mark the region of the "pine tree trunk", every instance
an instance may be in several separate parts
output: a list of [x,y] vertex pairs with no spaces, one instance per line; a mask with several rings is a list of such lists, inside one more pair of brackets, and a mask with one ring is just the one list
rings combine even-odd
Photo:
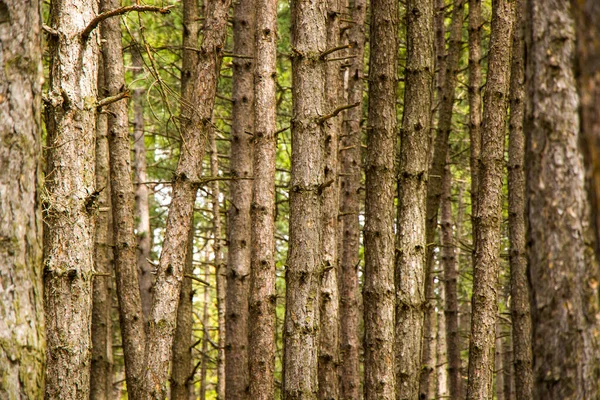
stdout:
[[514,400],[514,393],[513,384],[514,380],[513,357],[513,351],[511,337],[511,325],[507,323],[502,334],[503,340],[502,367],[504,387],[504,395],[506,400]]
[[255,62],[252,58],[255,54],[255,0],[234,2],[233,25],[233,53],[248,58],[233,58],[233,69],[232,94],[233,100],[232,117],[230,171],[231,177],[242,178],[230,182],[230,204],[228,212],[228,248],[226,342],[226,378],[227,398],[231,400],[244,400],[248,398],[249,377],[248,354],[248,293],[250,281],[251,247],[251,218],[252,180],[246,179],[253,176],[252,155],[252,141],[254,129],[254,68]]
[[[98,46],[99,41],[96,30],[85,40],[80,33],[97,14],[97,2],[89,0],[59,0],[51,2],[50,17],[52,27],[60,34],[49,38],[50,72],[46,110],[47,141],[45,194],[42,199],[46,228],[44,236],[44,308],[46,319],[47,360],[46,373],[46,398],[77,399],[88,398],[90,387],[92,283],[93,279],[94,231],[98,192],[95,186],[95,124],[97,92]],[[77,9],[77,13],[65,11]]]
[[152,314],[148,329],[148,341],[146,349],[147,372],[144,380],[146,389],[150,394],[150,398],[161,400],[165,397],[171,351],[176,322],[177,309],[187,250],[188,234],[191,227],[191,219],[198,184],[200,180],[202,158],[206,147],[206,141],[210,127],[219,71],[226,35],[227,22],[230,0],[219,1],[213,0],[207,2],[203,41],[197,54],[198,59],[190,75],[196,77],[190,85],[190,100],[182,109],[182,121],[181,132],[183,145],[177,168],[174,175],[172,187],[172,199],[168,214],[164,241],[159,265],[157,269]]
[[442,399],[449,398],[448,375],[448,360],[446,336],[446,320],[444,312],[445,308],[445,283],[438,281],[438,291],[439,295],[437,303],[437,326],[436,349],[436,384],[433,398],[438,399]]
[[[144,106],[145,88],[136,88],[132,90],[133,112],[134,116],[133,127],[133,169],[135,193],[135,230],[137,238],[137,257],[138,275],[144,320],[146,324],[151,312],[153,298],[152,294],[154,282],[153,266],[149,262],[152,243],[152,233],[150,225],[149,196],[149,190],[147,174],[145,137]],[[131,50],[131,56],[134,80],[141,79],[143,75],[143,67],[142,48],[140,44],[133,44]]]
[[[434,394],[435,346],[432,341],[425,340],[426,345],[422,347],[424,310],[426,301],[432,302],[429,307],[433,309],[433,299],[425,299],[426,255],[426,206],[432,109],[434,58],[433,0],[421,1],[408,0],[407,5],[407,58],[405,72],[404,110],[401,133],[400,162],[398,174],[398,211],[395,270],[396,315],[395,328],[397,399],[431,398]],[[435,336],[435,318],[427,327],[426,337]],[[420,360],[423,350],[423,366]]]
[[321,119],[326,113],[324,101],[325,62],[321,55],[326,49],[326,3],[314,0],[293,0],[292,5],[292,46],[294,53],[292,60],[292,97],[293,105],[292,128],[292,166],[290,188],[290,217],[289,224],[290,234],[288,260],[286,275],[286,310],[284,326],[284,373],[282,393],[284,399],[316,399],[318,390],[317,361],[319,330],[319,291],[321,272],[320,240],[321,236],[321,209],[322,191],[325,187],[323,179],[323,142],[322,137],[323,123]]
[[365,169],[366,178],[365,223],[364,231],[365,249],[365,270],[363,294],[364,298],[364,368],[365,372],[364,383],[365,399],[393,400],[396,396],[395,386],[394,321],[395,304],[394,273],[394,214],[395,162],[397,137],[396,132],[397,121],[396,112],[397,52],[398,2],[393,0],[374,0],[371,4],[370,38],[371,42],[370,51],[368,129],[367,152]]
[[[338,399],[339,393],[338,371],[339,359],[339,318],[338,267],[338,251],[339,175],[338,157],[339,139],[341,131],[342,115],[327,119],[324,125],[323,134],[324,148],[323,181],[328,184],[322,191],[322,218],[321,241],[322,273],[320,291],[320,325],[318,365],[319,393],[318,397],[322,400],[331,400]],[[330,109],[326,113],[331,112],[345,103],[340,61],[332,61],[331,58],[339,57],[339,53],[335,52],[327,56],[325,84],[326,82],[325,103]],[[332,49],[340,46],[340,34],[341,0],[327,0],[327,48]]]
[[[112,398],[112,322],[111,318],[112,302],[112,282],[114,269],[112,255],[112,217],[110,205],[109,161],[107,114],[98,113],[96,124],[96,141],[95,148],[96,188],[106,188],[98,195],[98,202],[99,210],[96,225],[94,254],[94,267],[97,274],[94,278],[93,285],[92,326],[92,355],[90,393],[90,399],[97,400],[104,400]],[[98,76],[98,92],[104,97],[104,65],[100,57]]]
[[496,0],[492,6],[492,23],[489,56],[488,76],[484,101],[485,107],[483,118],[481,159],[479,163],[479,181],[478,204],[474,218],[476,234],[473,282],[472,315],[469,357],[469,377],[467,391],[467,400],[488,398],[492,396],[492,385],[494,362],[495,327],[498,313],[497,294],[499,265],[500,259],[502,207],[502,182],[504,170],[504,148],[510,72],[510,60],[514,14],[513,2],[509,0]]
[[363,83],[366,5],[366,0],[350,0],[350,14],[353,22],[349,31],[349,41],[352,46],[350,54],[356,57],[350,60],[348,85],[348,104],[359,104],[347,111],[344,129],[344,136],[341,140],[340,158],[340,234],[342,243],[338,276],[340,308],[339,312],[340,330],[339,340],[340,350],[340,363],[339,370],[340,376],[339,399],[344,400],[359,400],[360,396],[360,350],[362,342],[360,330],[360,297],[358,271],[359,264],[360,230],[359,221],[361,180],[362,176],[361,141],[361,125],[363,114]]
[[[42,220],[39,189],[41,168],[42,108],[42,25],[39,1],[0,1],[0,85],[0,182],[0,316],[0,399],[43,399],[45,356],[42,267]],[[51,360],[52,372],[59,366]],[[50,355],[55,357],[57,351],[52,347]],[[49,344],[57,343],[53,334]],[[48,318],[51,324],[54,314],[49,314]],[[90,135],[94,133],[92,125]]]
[[254,73],[255,113],[253,166],[254,176],[252,194],[251,259],[249,309],[249,345],[248,352],[250,379],[249,399],[268,400],[273,399],[275,388],[276,318],[275,310],[277,297],[275,280],[276,276],[275,251],[275,214],[276,110],[276,72],[277,0],[256,0],[256,24],[255,28],[256,50],[255,54],[256,66]]
[[532,295],[534,398],[561,399],[598,398],[597,350],[594,337],[597,327],[595,318],[597,297],[596,287],[590,285],[590,272],[597,272],[591,246],[595,242],[590,235],[589,205],[586,200],[584,164],[579,148],[580,104],[576,89],[574,64],[575,48],[575,23],[569,2],[549,1],[531,1],[529,5],[527,59],[528,98],[525,130],[528,134],[526,152],[528,237],[529,273]]
[[532,349],[532,337],[530,291],[528,280],[526,246],[525,203],[525,173],[523,168],[525,160],[525,140],[523,128],[525,107],[525,68],[524,64],[525,49],[524,36],[525,14],[525,0],[518,0],[515,6],[515,28],[513,34],[513,41],[511,73],[508,165],[508,229],[510,245],[511,296],[510,307],[512,322],[512,331],[514,355],[515,392],[519,400],[533,400]]
[[[206,400],[207,384],[208,362],[209,358],[208,353],[208,347],[210,339],[209,326],[209,321],[210,317],[209,310],[210,297],[209,286],[205,286],[203,293],[202,325],[201,353],[200,356],[200,386],[199,388],[200,400]],[[209,276],[209,270],[210,266],[208,262],[205,265],[204,280],[208,282]]]

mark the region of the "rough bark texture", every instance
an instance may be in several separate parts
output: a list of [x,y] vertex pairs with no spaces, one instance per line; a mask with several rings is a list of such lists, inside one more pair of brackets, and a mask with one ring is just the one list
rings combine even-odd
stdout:
[[[133,127],[133,168],[135,191],[135,230],[137,238],[137,257],[138,275],[144,320],[147,323],[152,307],[152,293],[154,281],[153,267],[149,262],[152,243],[152,234],[150,224],[149,197],[149,188],[147,184],[145,135],[144,106],[145,88],[136,88],[132,90],[133,112],[134,116]],[[140,44],[131,46],[131,55],[134,79],[141,79],[143,75],[143,61]]]
[[462,394],[461,367],[461,354],[459,329],[458,322],[459,308],[457,291],[458,269],[458,261],[454,241],[454,236],[452,212],[452,201],[451,192],[452,176],[449,163],[447,161],[444,171],[442,183],[441,226],[442,265],[444,273],[445,308],[444,310],[446,327],[446,340],[448,359],[449,389],[449,393]]
[[530,294],[527,267],[525,209],[525,173],[523,168],[525,160],[525,140],[523,128],[525,108],[525,58],[524,28],[525,22],[525,0],[517,0],[515,11],[515,28],[513,34],[513,40],[511,74],[508,167],[508,229],[510,245],[509,261],[510,265],[510,307],[512,322],[513,354],[514,364],[515,391],[518,400],[533,400],[532,349],[532,336]]
[[326,3],[315,0],[294,0],[291,5],[292,17],[292,46],[294,53],[292,60],[293,107],[292,126],[292,166],[290,188],[290,235],[288,263],[286,273],[286,310],[284,326],[284,360],[283,399],[316,399],[318,390],[318,362],[317,357],[319,333],[319,291],[321,272],[320,240],[321,236],[321,196],[323,188],[323,159],[322,122],[320,118],[325,115],[324,102],[325,62],[321,55],[326,49]]
[[360,352],[361,344],[360,321],[361,316],[358,272],[359,264],[360,231],[359,220],[361,179],[362,175],[361,144],[361,124],[363,113],[362,101],[364,84],[363,77],[364,66],[365,22],[367,5],[365,0],[350,0],[350,13],[353,23],[349,30],[349,43],[352,47],[351,54],[356,57],[351,59],[348,74],[348,104],[359,104],[347,111],[344,129],[344,136],[341,140],[340,156],[340,239],[342,243],[338,276],[340,307],[339,313],[340,329],[339,343],[340,347],[340,362],[339,371],[340,377],[339,398],[343,400],[360,399]]
[[[228,213],[228,248],[226,342],[226,382],[227,398],[233,400],[243,400],[248,398],[249,377],[248,366],[248,296],[251,256],[251,219],[252,181],[248,179],[253,175],[252,146],[254,111],[254,68],[255,60],[251,58],[233,58],[232,96],[233,100],[232,115],[230,175],[235,178],[243,178],[230,182],[230,203]],[[233,54],[252,58],[255,54],[255,0],[247,0],[234,2],[233,27]]]
[[[339,304],[338,279],[338,218],[339,210],[338,151],[341,129],[342,115],[327,119],[324,125],[323,134],[324,145],[323,180],[327,185],[322,191],[322,216],[321,243],[322,271],[320,291],[320,327],[318,363],[319,399],[326,400],[338,399],[339,387],[338,376],[339,354],[339,328],[338,324]],[[335,52],[327,56],[325,85],[325,94],[326,114],[332,112],[338,107],[345,105],[345,96],[343,96],[343,84],[341,72],[341,61],[332,61],[331,58],[339,57],[339,53]],[[340,36],[341,0],[327,0],[327,49],[332,49],[340,46]]]
[[254,149],[253,162],[254,176],[252,198],[252,240],[251,244],[252,258],[249,305],[249,329],[250,399],[269,400],[274,397],[275,384],[274,377],[276,344],[275,339],[276,326],[275,245],[275,207],[276,115],[276,49],[277,27],[277,0],[256,0],[256,25],[255,29],[256,49],[255,57],[256,67],[254,74],[255,110]]
[[172,201],[170,206],[162,252],[159,265],[157,269],[152,313],[148,329],[149,334],[146,349],[147,372],[144,381],[151,398],[160,399],[165,398],[169,367],[181,283],[183,278],[188,236],[196,193],[201,171],[201,162],[205,150],[208,131],[210,127],[218,76],[226,34],[226,29],[230,0],[207,0],[203,40],[198,52],[194,52],[197,59],[191,74],[196,77],[191,85],[190,92],[190,101],[182,107],[182,124],[181,128],[182,144],[179,162],[174,176],[172,190]]
[[398,2],[393,0],[374,0],[371,4],[370,39],[371,43],[370,52],[368,126],[367,154],[365,167],[366,175],[365,225],[364,229],[365,251],[365,270],[363,294],[364,298],[364,327],[365,331],[364,346],[364,389],[365,399],[391,400],[395,398],[394,309],[395,302],[394,275],[394,209],[396,134],[396,112],[397,52]]
[[96,113],[98,40],[95,30],[86,41],[79,34],[97,14],[97,2],[92,0],[58,0],[51,3],[49,26],[59,33],[49,39],[50,71],[46,109],[47,140],[45,193],[42,198],[46,227],[44,238],[44,305],[47,339],[46,398],[79,399],[89,397],[91,350],[91,300],[93,275],[94,229],[98,190],[95,186],[95,117]]
[[[170,388],[171,400],[188,400],[192,398],[193,390],[192,367],[192,350],[193,338],[192,334],[193,324],[193,290],[192,279],[186,277],[182,282],[179,301],[179,306],[177,312],[177,323],[173,345],[173,355],[171,371]],[[188,247],[186,257],[185,274],[189,275],[193,274],[193,263],[194,247],[193,240],[195,231],[194,226],[194,221],[192,221],[192,228],[189,232]]]
[[[120,324],[128,392],[132,398],[142,398],[142,378],[144,362],[145,339],[141,299],[139,288],[136,252],[137,241],[134,232],[134,191],[131,172],[131,155],[128,120],[127,102],[122,100],[110,104],[107,108],[108,137],[110,165],[110,182],[113,225],[113,249]],[[102,97],[114,96],[123,91],[125,87],[125,81],[121,37],[120,18],[109,18],[102,22],[101,33],[103,41],[102,50],[105,84],[103,88]],[[121,0],[103,0],[101,4],[101,12],[118,8]]]
[[514,14],[513,0],[496,0],[492,6],[492,17],[488,75],[484,100],[485,108],[483,118],[482,141],[482,152],[479,164],[479,180],[478,205],[474,219],[477,229],[474,261],[471,332],[469,356],[469,377],[467,391],[467,400],[484,399],[492,396],[492,383],[494,367],[494,353],[495,327],[498,313],[497,288],[500,256],[502,208],[502,182],[504,170],[504,149],[510,70],[510,60]]
[[[424,324],[425,328],[424,347],[429,350],[423,355],[431,354],[432,338],[435,315],[435,311],[432,301],[435,297],[434,288],[434,250],[435,234],[438,222],[438,213],[442,192],[442,178],[448,152],[448,144],[452,120],[452,113],[455,95],[456,77],[461,51],[462,28],[464,17],[463,0],[455,0],[453,9],[448,51],[447,55],[443,56],[443,27],[439,27],[440,21],[438,20],[436,28],[438,35],[436,45],[438,64],[438,115],[437,126],[427,190],[426,213],[426,267],[425,290],[426,307]],[[452,376],[450,376],[450,393],[453,398],[459,394],[454,391]],[[427,361],[427,357],[423,357],[423,361]],[[447,322],[452,325],[452,320]],[[426,366],[429,370],[432,366]],[[444,14],[443,10],[438,12]]]
[[[433,0],[422,1],[408,0],[406,18],[407,28],[407,58],[405,72],[404,109],[401,133],[400,162],[398,174],[398,210],[395,270],[396,315],[395,332],[397,399],[431,398],[434,394],[435,346],[432,341],[425,341],[427,345],[423,347],[423,367],[421,361],[425,300],[436,301],[425,298],[426,250],[426,208],[429,156],[434,69],[434,31],[433,27],[434,7]],[[431,336],[435,337],[435,323],[429,327]]]
[[[207,384],[208,360],[209,360],[208,349],[210,339],[209,326],[209,317],[210,319],[209,306],[210,298],[209,287],[205,286],[203,293],[202,326],[201,352],[200,359],[200,374],[199,383],[200,381],[199,394],[200,400],[206,400]],[[209,276],[209,263],[205,263],[204,280],[208,282]]]
[[40,181],[41,165],[40,159],[42,129],[41,116],[42,55],[40,3],[36,1],[0,1],[0,213],[0,316],[0,398],[9,400],[24,399],[38,399],[43,397],[45,351],[42,282],[42,223],[38,189]]
[[528,43],[526,129],[528,133],[526,149],[528,239],[529,273],[532,295],[534,398],[555,399],[598,398],[598,381],[595,306],[597,299],[597,277],[589,276],[597,271],[589,245],[594,242],[588,235],[590,228],[589,212],[585,191],[585,181],[583,161],[578,145],[580,122],[578,111],[580,104],[576,90],[574,70],[575,42],[575,23],[569,3],[556,1],[530,1],[527,20],[531,22],[527,33]]
[[502,338],[501,333],[502,335],[500,322],[501,321],[497,320],[495,334],[496,337],[495,342],[494,369],[495,373],[494,376],[495,400],[506,400],[504,389],[504,377],[502,368],[503,364],[502,362],[503,358],[502,356],[504,351]]
[[511,336],[511,328],[510,324],[505,324],[502,334],[503,343],[502,344],[503,349],[502,356],[502,370],[504,386],[504,395],[506,400],[514,400],[514,379],[513,356],[513,350]]
[[[92,328],[92,353],[90,399],[99,400],[111,399],[112,395],[112,362],[112,324],[111,315],[113,294],[111,282],[113,278],[112,239],[112,218],[110,205],[109,160],[107,114],[101,113],[97,115],[96,128],[96,142],[95,146],[96,156],[95,164],[96,170],[96,188],[106,188],[101,191],[98,197],[99,212],[96,220],[94,267],[97,274],[94,278],[93,285]],[[105,85],[104,78],[103,63],[100,58],[98,76],[98,90],[101,94]]]

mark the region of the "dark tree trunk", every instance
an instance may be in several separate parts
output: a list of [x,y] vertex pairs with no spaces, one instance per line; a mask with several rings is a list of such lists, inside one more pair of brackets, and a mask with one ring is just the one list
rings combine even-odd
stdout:
[[361,318],[359,281],[358,277],[360,237],[359,215],[360,207],[360,193],[362,172],[361,147],[361,125],[363,114],[363,93],[364,85],[363,78],[364,64],[365,22],[367,5],[365,0],[350,0],[350,12],[353,23],[349,31],[349,44],[352,45],[351,54],[356,57],[350,60],[348,84],[348,104],[358,104],[347,111],[344,129],[344,136],[341,140],[340,156],[340,234],[342,243],[338,279],[339,283],[340,359],[340,391],[339,395],[341,400],[356,400],[360,398],[360,350],[361,346],[360,323]]
[[[430,301],[432,310],[434,299],[425,299],[426,255],[426,207],[432,108],[434,65],[434,7],[433,0],[422,1],[408,0],[407,5],[407,57],[405,73],[404,111],[401,131],[400,164],[398,174],[398,210],[395,270],[396,315],[395,328],[397,399],[431,398],[434,392],[435,344],[426,340],[422,350],[423,325],[425,302]],[[433,319],[426,337],[435,335],[435,324]],[[420,360],[423,354],[423,366]]]
[[490,398],[492,394],[492,385],[494,362],[495,327],[498,313],[497,292],[500,257],[502,208],[502,184],[504,169],[504,150],[510,71],[510,60],[514,14],[513,0],[494,0],[492,7],[492,17],[488,75],[484,100],[485,108],[483,117],[482,140],[482,152],[479,164],[479,190],[477,200],[478,204],[474,218],[476,234],[473,280],[472,313],[469,359],[469,375],[467,393],[467,400]]
[[[41,4],[37,1],[0,1],[0,110],[0,206],[0,316],[0,399],[42,399],[44,394],[44,376],[45,356],[42,267],[42,223],[40,201],[44,198],[38,193],[41,173],[42,103],[42,25],[40,9]],[[58,366],[54,358],[50,363],[53,372]],[[51,346],[57,342],[54,333],[50,339]],[[48,318],[51,324],[56,315],[49,314]],[[56,357],[56,349],[52,347],[50,355]],[[89,133],[93,136],[93,124]],[[93,186],[93,174],[89,183]],[[95,80],[91,80],[90,85],[95,85]],[[92,236],[87,243],[92,245]]]
[[365,270],[363,294],[364,298],[364,368],[365,372],[364,385],[365,399],[393,400],[396,396],[395,386],[394,321],[395,304],[394,271],[394,206],[396,145],[397,141],[396,131],[397,121],[396,112],[397,54],[398,2],[393,0],[374,0],[371,4],[370,38],[371,42],[370,53],[368,126],[367,154],[365,167],[366,179],[365,223],[364,231],[365,245]]

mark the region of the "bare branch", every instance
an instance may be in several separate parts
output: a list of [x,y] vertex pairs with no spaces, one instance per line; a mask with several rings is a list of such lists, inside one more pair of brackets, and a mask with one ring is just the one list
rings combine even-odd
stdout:
[[81,33],[82,38],[86,40],[94,29],[104,20],[111,17],[125,14],[132,11],[139,12],[158,12],[162,14],[166,14],[170,13],[170,8],[174,7],[173,5],[171,6],[164,7],[141,5],[132,5],[123,7],[113,10],[106,11],[96,16]]
[[337,108],[331,113],[321,117],[318,121],[319,124],[322,124],[329,119],[336,117],[339,113],[345,110],[359,106],[362,103],[358,102],[354,104],[352,104],[344,105]]

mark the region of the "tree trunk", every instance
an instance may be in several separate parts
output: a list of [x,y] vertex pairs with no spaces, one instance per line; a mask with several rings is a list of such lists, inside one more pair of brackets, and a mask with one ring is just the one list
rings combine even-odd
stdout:
[[[200,400],[206,400],[208,363],[209,358],[208,353],[208,347],[210,339],[209,327],[209,322],[210,316],[209,311],[210,295],[210,286],[205,286],[203,294],[202,325],[202,332],[200,362],[200,386],[199,388]],[[205,263],[204,280],[208,282],[209,276],[209,263]]]
[[508,165],[508,226],[510,246],[510,256],[509,260],[511,275],[511,297],[510,306],[512,325],[515,391],[519,400],[533,400],[532,349],[532,335],[530,293],[527,272],[525,209],[525,174],[523,167],[525,160],[525,140],[523,128],[525,107],[525,58],[524,28],[525,22],[525,0],[518,0],[515,6],[515,28],[513,34],[513,41],[511,73]]
[[365,223],[364,231],[365,249],[365,270],[363,294],[364,298],[364,327],[365,331],[364,346],[364,367],[365,371],[364,386],[365,399],[370,400],[375,399],[390,400],[395,398],[394,310],[395,303],[394,274],[394,204],[395,162],[397,137],[396,133],[397,119],[396,114],[397,52],[398,2],[393,0],[373,0],[371,4],[370,38],[371,42],[370,55],[367,157],[365,166],[366,180]]
[[[434,299],[425,299],[426,253],[426,208],[433,85],[434,57],[433,0],[421,1],[408,0],[407,5],[407,58],[405,72],[404,110],[401,133],[400,162],[398,174],[398,211],[395,270],[396,316],[395,328],[397,399],[431,398],[434,394],[435,346],[431,341],[425,341],[427,345],[422,348],[424,313],[426,300],[433,303]],[[428,328],[430,333],[435,339],[435,319]],[[420,361],[423,349],[423,367]]]
[[[107,114],[99,112],[96,123],[96,142],[95,146],[96,156],[95,162],[96,172],[96,188],[106,188],[98,195],[98,202],[99,210],[96,225],[94,255],[94,269],[98,273],[94,278],[93,285],[92,326],[92,355],[90,393],[90,399],[97,400],[104,400],[112,398],[112,366],[113,362],[112,353],[112,324],[111,315],[113,294],[112,289],[113,270],[112,247],[112,219],[110,203],[109,160]],[[98,85],[98,92],[105,98],[104,63],[99,58]]]
[[203,41],[196,56],[198,57],[191,74],[196,77],[191,84],[190,93],[190,100],[182,109],[181,125],[182,145],[179,162],[173,179],[172,194],[160,262],[156,272],[156,278],[153,307],[148,329],[148,342],[146,348],[147,371],[144,381],[151,399],[164,399],[166,392],[166,387],[181,284],[183,278],[188,239],[197,187],[200,180],[202,158],[204,154],[208,132],[211,126],[211,119],[216,91],[219,69],[226,36],[227,22],[230,0],[213,0],[207,2]]
[[104,188],[95,188],[95,124],[97,92],[97,74],[98,38],[95,31],[85,40],[80,33],[97,14],[96,2],[89,0],[58,0],[51,3],[50,15],[51,27],[60,34],[49,38],[50,70],[48,100],[46,107],[47,144],[45,193],[42,199],[46,229],[44,237],[44,308],[46,319],[47,349],[46,384],[46,398],[79,399],[88,398],[90,388],[92,283],[93,279],[94,232],[98,191]]
[[495,394],[495,400],[506,400],[505,396],[504,387],[503,360],[503,353],[504,351],[502,337],[501,338],[502,333],[500,324],[499,320],[497,320],[495,332],[495,354],[494,358]]
[[510,54],[514,16],[514,8],[511,0],[496,0],[492,6],[492,21],[489,57],[488,76],[484,101],[485,105],[482,134],[482,152],[479,164],[479,181],[478,204],[474,218],[476,233],[473,281],[472,314],[469,359],[469,375],[467,393],[467,400],[488,398],[492,396],[492,384],[494,361],[495,326],[498,312],[497,293],[501,238],[502,202],[502,182],[504,170],[504,149],[510,67]]
[[[431,299],[435,298],[433,266],[435,234],[438,222],[438,212],[440,205],[442,193],[442,178],[448,152],[448,142],[452,124],[452,113],[455,95],[456,77],[461,52],[462,38],[462,28],[464,17],[463,0],[455,0],[453,9],[448,51],[447,55],[440,58],[439,54],[443,52],[442,37],[443,28],[437,27],[438,35],[436,45],[438,56],[438,83],[438,100],[438,118],[432,160],[427,189],[426,212],[426,260],[425,299],[427,300],[424,318],[425,331],[423,361],[431,363],[428,359],[432,353],[433,331],[435,312]],[[457,388],[452,385],[456,382],[450,369],[450,394],[452,398],[458,398]],[[453,357],[449,346],[449,357]],[[452,321],[448,320],[447,323],[452,327]],[[425,371],[425,378],[431,371]],[[438,12],[444,14],[443,10]]]
[[[0,170],[0,316],[0,398],[12,400],[23,398],[39,399],[43,397],[45,356],[42,267],[42,221],[38,186],[40,182],[42,124],[41,120],[42,48],[40,2],[0,1],[0,58],[2,65],[0,73]],[[52,372],[59,366],[51,360]],[[56,352],[53,348],[50,355],[55,357]],[[49,314],[49,322],[56,316]]]
[[277,0],[257,0],[255,33],[256,45],[255,55],[256,67],[254,72],[255,114],[253,167],[254,173],[251,215],[252,220],[251,233],[251,269],[249,307],[249,346],[248,351],[250,378],[250,399],[267,400],[274,398],[275,383],[276,325],[276,301],[275,226],[275,214],[276,110],[276,66]]
[[550,1],[530,1],[529,6],[527,63],[528,97],[526,122],[527,142],[526,169],[527,173],[529,273],[532,295],[534,398],[563,399],[598,398],[597,349],[593,338],[597,329],[594,316],[597,293],[588,293],[596,288],[589,274],[597,271],[589,245],[595,241],[587,234],[590,229],[589,211],[585,193],[585,178],[583,160],[578,146],[580,121],[578,113],[580,108],[576,87],[574,66],[575,46],[575,22],[568,2]]
[[[144,104],[145,88],[136,88],[132,90],[133,112],[134,116],[133,129],[134,150],[133,155],[133,170],[135,190],[135,230],[137,238],[137,257],[138,275],[144,320],[146,325],[151,312],[153,298],[152,294],[154,282],[153,266],[149,262],[152,244],[152,233],[150,225],[149,196],[149,188],[147,183],[145,134],[144,111]],[[140,44],[132,44],[131,51],[131,57],[134,76],[134,80],[141,79],[143,75],[143,66],[142,49]]]
[[503,334],[503,340],[502,367],[504,387],[504,395],[506,400],[514,400],[514,393],[513,384],[514,380],[513,357],[513,351],[511,337],[511,324],[506,324]]
[[318,390],[317,361],[319,331],[319,291],[321,272],[320,240],[321,236],[321,194],[325,187],[323,179],[323,162],[322,117],[325,113],[324,104],[325,63],[321,55],[326,49],[326,3],[314,0],[293,0],[292,5],[292,46],[294,53],[292,60],[292,97],[293,105],[292,128],[292,166],[290,188],[290,212],[289,227],[290,233],[288,263],[286,273],[286,309],[284,327],[284,360],[283,399],[316,399]]
[[356,400],[360,398],[360,350],[361,346],[360,319],[360,297],[358,271],[359,264],[360,232],[359,219],[362,170],[361,149],[361,125],[363,113],[363,83],[366,5],[366,0],[350,0],[350,12],[353,23],[349,31],[349,44],[352,45],[351,54],[356,57],[350,60],[348,85],[348,104],[358,104],[347,111],[344,129],[344,136],[341,140],[340,159],[340,234],[342,244],[338,276],[340,308],[339,312],[340,330],[339,340],[340,352],[340,361],[339,372],[340,376],[339,399],[344,400]]
[[[338,152],[342,118],[340,115],[329,119],[325,122],[323,132],[324,149],[323,180],[328,185],[322,189],[322,217],[321,242],[322,272],[320,292],[320,323],[318,372],[319,386],[319,400],[333,400],[339,397],[338,367],[339,363],[339,318],[338,267],[338,219],[339,209]],[[343,86],[340,61],[332,61],[331,58],[339,57],[339,53],[333,53],[328,56],[326,67],[326,78],[325,104],[330,107],[328,113],[339,107],[344,105]],[[341,0],[327,0],[327,48],[332,49],[340,46],[340,34]]]
[[438,289],[439,295],[437,303],[437,326],[436,349],[436,373],[437,377],[433,399],[444,399],[449,398],[448,377],[448,360],[446,336],[446,320],[444,312],[445,308],[445,283],[438,280]]
[[249,379],[248,352],[248,297],[251,256],[251,219],[252,181],[247,178],[253,177],[252,154],[252,141],[254,129],[254,80],[255,30],[255,0],[234,2],[233,27],[233,53],[249,58],[233,58],[233,69],[232,94],[233,99],[232,116],[230,171],[230,176],[241,179],[230,181],[230,204],[228,212],[228,248],[226,342],[226,380],[227,398],[231,400],[244,400],[248,398]]

